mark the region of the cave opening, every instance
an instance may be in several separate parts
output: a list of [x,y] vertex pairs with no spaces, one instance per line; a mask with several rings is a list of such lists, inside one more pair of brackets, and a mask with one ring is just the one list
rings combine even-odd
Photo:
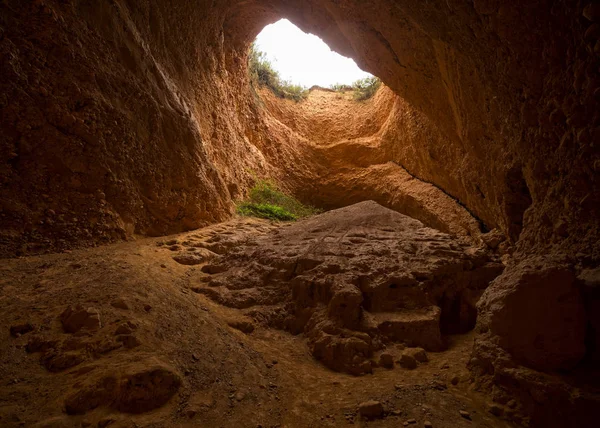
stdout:
[[[352,58],[343,56],[333,50],[318,36],[303,31],[287,19],[283,18],[264,27],[251,44],[248,57],[248,65],[250,80],[254,90],[260,87],[267,88],[278,97],[299,102],[307,100],[314,91],[335,93],[337,99],[352,99],[357,102],[364,101],[374,96],[382,84],[380,79],[360,69]],[[334,113],[349,106],[336,105],[326,98],[317,106],[311,106],[307,109],[316,108]],[[305,115],[308,121],[314,120],[309,115]],[[313,94],[312,99],[320,96]]]
[[318,36],[303,31],[287,19],[283,18],[272,24],[265,26],[253,42],[256,49],[263,54],[264,58],[282,80],[306,88],[317,86],[328,88],[344,86],[350,86],[355,82],[362,79],[373,77],[370,73],[361,70],[353,59],[341,55],[333,50]]

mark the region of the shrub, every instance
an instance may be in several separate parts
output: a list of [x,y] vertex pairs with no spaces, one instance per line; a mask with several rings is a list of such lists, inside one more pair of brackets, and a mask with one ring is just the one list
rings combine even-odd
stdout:
[[273,67],[271,63],[266,57],[265,53],[257,49],[254,43],[250,46],[248,61],[248,65],[250,74],[251,82],[255,85],[268,87],[272,92],[281,98],[291,99],[298,102],[306,98],[309,91],[303,86],[294,84],[286,80],[282,80],[278,72]]
[[353,86],[349,85],[337,83],[335,84],[330,85],[329,89],[330,89],[336,92],[343,92],[351,90],[353,90]]
[[354,91],[353,97],[357,101],[362,101],[371,98],[377,91],[381,84],[381,82],[379,78],[373,76],[357,80],[351,85],[342,84],[338,83],[330,85],[330,89],[336,92]]
[[259,180],[251,190],[248,199],[238,204],[237,209],[239,214],[247,216],[252,216],[282,221],[292,221],[318,213],[320,211],[313,207],[304,205],[293,197],[281,191],[273,181],[263,180]]
[[298,217],[279,206],[270,204],[243,203],[238,208],[238,212],[243,215],[281,221],[293,221],[298,219]]
[[352,86],[354,90],[354,99],[358,101],[366,100],[372,97],[377,91],[381,85],[381,80],[374,76],[356,80]]

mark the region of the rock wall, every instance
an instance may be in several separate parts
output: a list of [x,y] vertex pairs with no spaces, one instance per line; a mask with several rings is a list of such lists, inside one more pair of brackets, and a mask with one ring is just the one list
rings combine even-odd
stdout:
[[[194,2],[116,1],[108,5],[81,1],[39,1],[25,2],[7,1],[2,5],[3,97],[2,185],[3,249],[28,252],[65,241],[93,243],[137,233],[154,234],[174,232],[226,217],[231,211],[231,197],[239,194],[247,180],[246,169],[281,169],[280,154],[293,149],[267,147],[269,136],[255,108],[244,70],[246,47],[263,26],[283,16],[324,38],[333,48],[356,59],[361,66],[381,77],[387,85],[424,115],[441,137],[397,144],[397,162],[419,178],[436,184],[469,208],[491,228],[498,226],[516,242],[524,223],[530,223],[522,241],[525,246],[548,249],[556,245],[578,254],[571,246],[597,253],[597,178],[598,152],[593,143],[598,133],[596,32],[594,9],[583,17],[584,4],[529,1],[510,7],[496,1],[440,2],[426,7],[420,2],[346,2],[342,5],[333,1],[280,2],[275,0]],[[26,248],[17,248],[22,241],[30,242]]]
[[386,87],[382,87],[372,98],[359,102],[354,100],[353,91],[336,92],[320,88],[313,88],[302,103],[279,98],[266,88],[259,88],[260,103],[265,107],[265,117],[271,137],[291,141],[277,145],[292,145],[299,148],[303,159],[311,162],[310,167],[300,170],[282,170],[280,178],[298,197],[314,205],[327,209],[338,208],[366,200],[374,200],[383,205],[419,220],[428,226],[456,236],[471,243],[480,243],[481,225],[465,208],[439,188],[416,178],[399,164],[400,152],[405,147],[414,147],[427,140],[443,140],[425,117]]
[[[394,161],[418,178],[431,182],[461,202],[490,228],[499,227],[517,247],[513,264],[488,288],[480,306],[483,332],[475,351],[498,343],[517,363],[545,371],[572,364],[584,337],[586,356],[598,347],[598,320],[595,314],[600,253],[599,128],[599,7],[597,2],[530,0],[510,4],[496,0],[373,1],[187,0],[115,0],[107,3],[84,0],[5,0],[0,6],[0,105],[2,120],[0,139],[0,257],[64,249],[79,245],[94,245],[138,234],[167,234],[225,219],[232,211],[232,199],[244,192],[253,171],[297,181],[314,163],[314,153],[301,153],[292,131],[275,129],[251,92],[245,68],[247,46],[264,25],[285,16],[304,29],[319,35],[340,53],[353,57],[361,67],[377,75],[422,118],[422,125],[434,138],[399,138],[411,118],[400,113],[383,140],[395,147]],[[577,352],[563,352],[567,345],[553,334],[538,342],[534,352],[555,356],[551,364],[543,364],[522,345],[519,326],[504,326],[505,312],[496,313],[498,300],[509,306],[512,299],[533,299],[532,288],[549,297],[555,310],[537,312],[536,325],[555,325],[555,315],[566,309],[585,318],[576,324]],[[570,297],[564,299],[547,279],[557,264]],[[488,359],[487,369],[499,366],[499,357]],[[533,265],[544,266],[541,273],[531,273]]]

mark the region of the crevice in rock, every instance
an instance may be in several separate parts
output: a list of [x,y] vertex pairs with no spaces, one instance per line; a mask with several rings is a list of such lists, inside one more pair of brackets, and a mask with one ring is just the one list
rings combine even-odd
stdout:
[[453,200],[459,205],[463,208],[476,220],[479,225],[479,229],[481,233],[486,233],[490,231],[490,229],[485,223],[482,219],[481,219],[462,202],[457,198],[452,195],[439,186],[432,182],[423,179],[410,172],[405,166],[395,161],[391,161],[394,163],[403,168],[409,175],[415,179],[420,181],[431,185],[437,188],[447,196]]

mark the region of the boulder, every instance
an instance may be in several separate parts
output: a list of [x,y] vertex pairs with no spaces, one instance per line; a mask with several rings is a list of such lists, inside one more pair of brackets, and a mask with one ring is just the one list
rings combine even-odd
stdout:
[[574,273],[569,269],[542,259],[524,262],[497,278],[485,292],[478,305],[482,323],[494,336],[498,337],[500,346],[508,351],[513,357],[526,366],[541,370],[553,370],[571,368],[581,360],[585,353],[584,343],[586,320],[584,305]]

